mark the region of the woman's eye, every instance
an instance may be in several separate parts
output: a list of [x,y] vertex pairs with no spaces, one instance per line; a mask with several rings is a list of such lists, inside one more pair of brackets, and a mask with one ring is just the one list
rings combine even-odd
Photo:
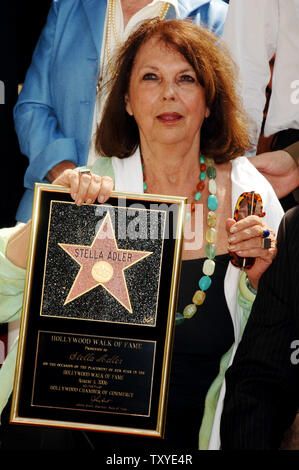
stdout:
[[195,82],[195,78],[189,75],[183,75],[180,77],[180,81],[183,82],[188,82],[193,83]]
[[156,74],[152,73],[147,73],[143,76],[143,80],[156,80],[157,78]]

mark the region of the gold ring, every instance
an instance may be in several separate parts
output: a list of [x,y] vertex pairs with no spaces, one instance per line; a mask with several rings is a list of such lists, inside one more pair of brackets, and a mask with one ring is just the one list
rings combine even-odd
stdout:
[[91,173],[89,169],[85,168],[81,168],[77,169],[77,170],[80,175],[86,174],[89,175],[91,175]]

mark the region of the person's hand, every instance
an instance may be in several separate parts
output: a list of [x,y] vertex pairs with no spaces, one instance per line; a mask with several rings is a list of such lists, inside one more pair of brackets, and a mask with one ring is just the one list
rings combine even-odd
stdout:
[[48,172],[46,176],[47,180],[51,183],[57,178],[67,169],[72,169],[76,168],[76,165],[71,161],[66,160],[59,163],[55,166]]
[[[251,257],[255,258],[255,263],[251,268],[246,270],[249,281],[252,287],[257,290],[259,280],[261,276],[271,264],[277,253],[275,232],[270,228],[265,223],[259,216],[251,215],[237,222],[233,219],[227,219],[226,224],[226,228],[228,236],[228,250],[234,252],[239,256],[244,257]],[[271,241],[271,247],[267,249],[263,247],[263,239],[262,234],[264,230],[268,230],[270,232],[268,237]]]
[[267,178],[274,189],[276,194],[279,199],[289,194],[299,186],[299,168],[294,160],[290,155],[290,154],[283,150],[277,150],[279,151],[267,152],[248,158],[249,160],[265,178]]
[[70,188],[71,197],[74,199],[75,203],[79,206],[84,203],[91,204],[98,200],[98,202],[102,203],[106,202],[109,198],[113,189],[114,185],[113,181],[110,177],[106,176],[101,177],[92,173],[81,173],[76,170],[67,169],[57,178],[51,184],[61,185]]
[[280,450],[299,450],[299,412],[297,412],[296,416],[291,426],[285,431],[282,443],[281,442]]

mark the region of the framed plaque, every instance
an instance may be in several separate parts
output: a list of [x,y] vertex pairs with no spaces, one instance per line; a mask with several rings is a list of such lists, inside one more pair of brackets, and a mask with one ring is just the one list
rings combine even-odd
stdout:
[[37,183],[35,190],[31,234],[11,416],[11,423],[28,424],[163,437],[178,286],[180,270],[184,214],[186,199],[181,198],[113,192],[107,203],[76,206],[70,196],[68,188]]

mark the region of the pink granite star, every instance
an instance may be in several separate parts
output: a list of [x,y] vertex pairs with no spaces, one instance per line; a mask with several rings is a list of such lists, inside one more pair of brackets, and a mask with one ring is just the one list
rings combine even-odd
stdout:
[[80,265],[80,269],[77,275],[65,301],[65,305],[98,286],[101,285],[120,303],[132,314],[132,309],[124,271],[136,263],[149,256],[152,252],[119,249],[116,241],[115,234],[110,215],[111,214],[107,213],[91,245],[90,246],[73,244],[65,244],[59,243],[59,246],[65,251]]

